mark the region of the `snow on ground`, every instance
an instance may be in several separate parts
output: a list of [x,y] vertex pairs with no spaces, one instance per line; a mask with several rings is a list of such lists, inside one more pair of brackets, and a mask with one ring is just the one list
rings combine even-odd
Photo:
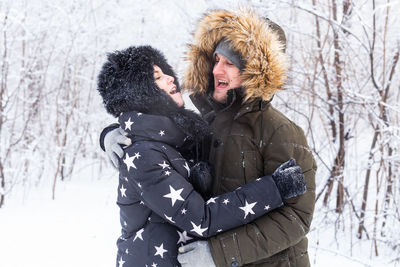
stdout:
[[[51,186],[43,183],[39,186],[22,195],[23,190],[13,190],[13,195],[9,195],[5,206],[0,209],[0,267],[7,267],[106,267],[115,266],[116,240],[119,235],[119,212],[115,202],[117,191],[117,173],[113,170],[102,171],[102,176],[94,175],[95,166],[77,173],[70,181],[58,182],[55,200],[51,200]],[[312,266],[322,266],[326,267],[349,266],[359,267],[370,266],[389,266],[372,261],[367,257],[363,258],[349,257],[339,252],[330,246],[316,245],[311,232],[310,241],[310,255]]]
[[0,267],[71,267],[90,266],[104,267],[115,266],[116,247],[115,242],[120,232],[119,223],[119,213],[115,202],[117,191],[117,179],[114,171],[114,175],[105,175],[100,179],[82,175],[64,183],[58,182],[55,201],[51,200],[51,186],[44,186],[31,191],[23,202],[20,195],[15,195],[8,199],[4,208],[0,209]]

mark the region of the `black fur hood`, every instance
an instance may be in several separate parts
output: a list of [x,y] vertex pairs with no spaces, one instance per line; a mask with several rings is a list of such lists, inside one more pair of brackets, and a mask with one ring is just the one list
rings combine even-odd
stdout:
[[[154,78],[154,65],[159,66],[165,74],[172,76],[178,92],[180,89],[176,75],[161,52],[149,46],[133,46],[123,50],[117,51],[108,54],[107,60],[104,64],[98,76],[98,90],[103,99],[104,104],[107,111],[114,116],[117,117],[123,112],[134,110],[145,113],[152,114],[163,114],[163,112],[173,113],[180,109],[169,96],[156,85]],[[159,106],[163,103],[162,107]]]
[[124,50],[118,51],[108,54],[107,60],[104,64],[98,76],[98,90],[103,99],[104,104],[107,111],[114,116],[118,117],[122,114],[133,111],[144,114],[155,115],[161,115],[170,118],[180,130],[191,140],[202,140],[209,132],[208,126],[199,115],[182,107],[178,107],[171,97],[157,86],[154,79],[154,65],[159,66],[165,74],[172,76],[177,87],[177,91],[180,91],[178,80],[172,68],[167,62],[165,58],[161,52],[149,46],[133,46]]

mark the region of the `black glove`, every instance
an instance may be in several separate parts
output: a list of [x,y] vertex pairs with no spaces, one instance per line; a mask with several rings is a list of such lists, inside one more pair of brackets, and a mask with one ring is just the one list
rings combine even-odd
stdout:
[[296,163],[295,159],[291,158],[290,160],[284,163],[277,168],[272,175],[278,189],[283,199],[287,199],[298,196],[303,194],[307,191],[305,178],[300,167]]
[[190,175],[188,179],[189,181],[193,186],[195,190],[196,191],[201,194],[204,199],[208,199],[211,195],[211,190],[213,178],[213,169],[212,167],[209,163],[201,161],[197,163],[190,169]]

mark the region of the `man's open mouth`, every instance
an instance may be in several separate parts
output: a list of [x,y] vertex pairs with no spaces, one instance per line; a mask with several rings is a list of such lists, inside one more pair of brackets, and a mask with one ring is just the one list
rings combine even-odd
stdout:
[[224,80],[218,80],[218,86],[227,86],[228,84],[228,82]]

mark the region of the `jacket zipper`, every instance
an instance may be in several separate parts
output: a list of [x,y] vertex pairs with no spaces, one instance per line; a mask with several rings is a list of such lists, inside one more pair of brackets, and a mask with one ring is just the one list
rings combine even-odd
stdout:
[[246,178],[245,165],[245,161],[244,152],[241,152],[242,160],[243,177],[244,183],[245,185],[247,182]]

